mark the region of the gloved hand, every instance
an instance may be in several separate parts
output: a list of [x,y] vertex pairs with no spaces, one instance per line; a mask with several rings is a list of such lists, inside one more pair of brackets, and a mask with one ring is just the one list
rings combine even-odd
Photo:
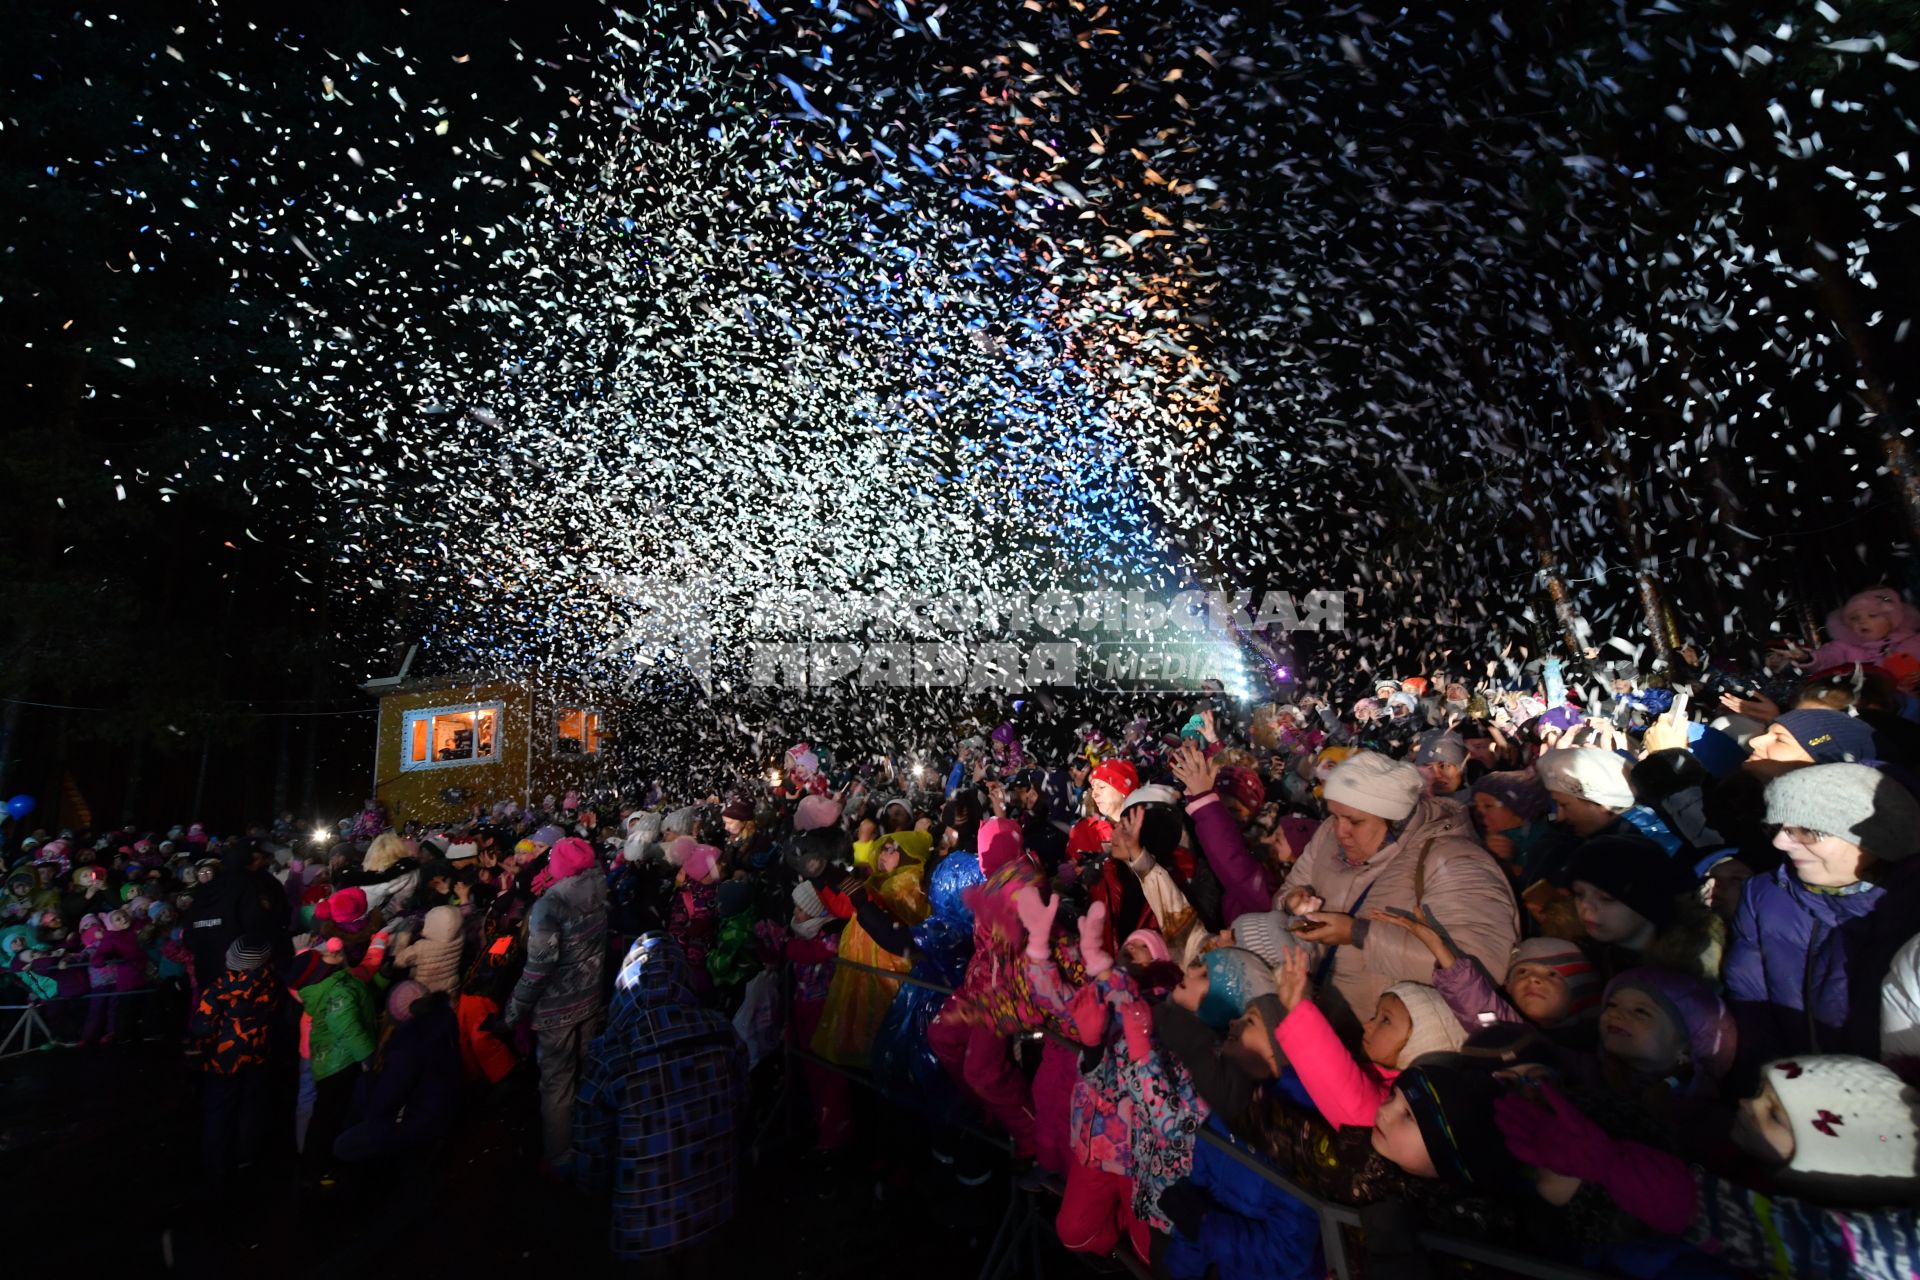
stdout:
[[1665,1234],[1679,1234],[1693,1219],[1697,1193],[1690,1170],[1681,1159],[1636,1143],[1613,1138],[1549,1085],[1541,1084],[1538,1103],[1510,1093],[1495,1100],[1495,1118],[1512,1154],[1523,1163],[1593,1183],[1606,1191],[1623,1210]]
[[1113,956],[1105,950],[1104,944],[1107,908],[1103,902],[1095,901],[1078,923],[1081,952],[1088,978],[1092,979],[1112,969],[1114,962]]
[[1019,890],[1014,896],[1014,905],[1026,932],[1025,954],[1029,960],[1040,963],[1050,957],[1050,932],[1062,899],[1056,894],[1043,904],[1036,889],[1029,887]]
[[1176,1231],[1184,1238],[1197,1241],[1201,1233],[1205,1216],[1213,1206],[1213,1202],[1187,1179],[1183,1178],[1161,1191],[1158,1201],[1160,1211],[1173,1225]]

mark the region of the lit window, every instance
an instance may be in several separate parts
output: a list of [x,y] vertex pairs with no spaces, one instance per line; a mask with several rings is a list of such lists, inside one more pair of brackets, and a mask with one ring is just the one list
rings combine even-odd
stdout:
[[403,771],[432,768],[489,763],[498,758],[503,703],[492,703],[422,709],[405,713],[402,730],[405,752],[401,763]]
[[555,754],[564,756],[575,755],[591,755],[600,753],[603,728],[602,713],[596,709],[572,707],[557,708],[555,719]]

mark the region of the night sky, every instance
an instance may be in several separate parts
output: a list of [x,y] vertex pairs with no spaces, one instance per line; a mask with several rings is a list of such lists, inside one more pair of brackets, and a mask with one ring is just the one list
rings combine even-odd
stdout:
[[[1636,577],[1656,583],[1674,638],[1733,662],[1869,582],[1910,583],[1911,487],[1889,472],[1912,414],[1917,40],[1904,3],[1312,7],[1037,1],[886,5],[750,3],[324,6],[275,28],[206,2],[105,10],[21,3],[0,54],[0,484],[3,488],[0,790],[56,795],[70,777],[99,818],[233,821],[354,804],[373,750],[364,681],[422,641],[421,670],[514,668],[617,684],[661,707],[648,750],[716,751],[766,709],[745,696],[701,697],[662,651],[661,619],[708,618],[723,680],[781,593],[1034,589],[1088,578],[1347,591],[1349,632],[1308,652],[1313,680],[1525,661],[1567,644],[1545,595],[1544,564],[1572,590],[1586,629],[1573,644],[1646,667],[1655,658]],[[918,732],[953,709],[902,706],[852,717],[874,739]]]

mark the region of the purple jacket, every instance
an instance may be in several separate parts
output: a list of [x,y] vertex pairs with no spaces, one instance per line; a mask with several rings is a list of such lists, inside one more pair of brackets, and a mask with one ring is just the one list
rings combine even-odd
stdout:
[[1229,924],[1244,913],[1273,911],[1276,882],[1264,864],[1248,852],[1238,825],[1223,801],[1213,792],[1188,801],[1187,810],[1193,822],[1200,849],[1221,885],[1223,918]]
[[1816,893],[1801,883],[1789,863],[1745,884],[1722,971],[1727,1001],[1737,1021],[1739,1060],[1749,1070],[1777,1056],[1815,1052],[1878,1058],[1880,990],[1896,951],[1920,928],[1920,864],[1895,863],[1884,882],[1835,893]]
[[112,972],[112,988],[119,991],[136,990],[145,984],[148,959],[136,933],[130,929],[108,930],[93,951],[90,966],[95,969],[107,969]]
[[1524,1018],[1508,1001],[1477,958],[1470,955],[1456,955],[1455,963],[1444,968],[1436,965],[1433,975],[1433,984],[1469,1034],[1493,1024],[1525,1022]]

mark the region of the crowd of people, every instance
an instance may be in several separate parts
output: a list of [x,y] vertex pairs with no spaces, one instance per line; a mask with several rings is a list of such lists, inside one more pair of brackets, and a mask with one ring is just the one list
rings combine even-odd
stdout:
[[1324,1275],[1318,1216],[1241,1156],[1360,1214],[1368,1274],[1423,1267],[1414,1229],[1434,1229],[1635,1276],[1854,1275],[1907,1279],[1920,1271],[1920,945],[1920,610],[1880,587],[1847,600],[1818,651],[1780,647],[1754,675],[1600,669],[1571,683],[1555,659],[1501,681],[1452,670],[1370,675],[1359,699],[1235,707],[1217,696],[1042,745],[1011,721],[959,739],[932,778],[802,744],[729,795],[504,801],[457,824],[389,823],[376,803],[318,843],[280,825],[218,840],[196,825],[157,835],[34,832],[8,875],[0,950],[59,1042],[89,1047],[144,1030],[179,1035],[200,1066],[204,1171],[217,1185],[249,1167],[272,1125],[291,1128],[310,1185],[328,1189],[369,1162],[426,1168],[476,1091],[536,1072],[543,1173],[608,1198],[617,1257],[656,1258],[704,1241],[736,1214],[750,1090],[772,1073],[806,1097],[815,1147],[830,1154],[859,1140],[848,1070],[941,1134],[984,1124],[1004,1133],[1025,1180],[1057,1191],[1059,1241],[1087,1255],[1129,1250],[1163,1277]]

